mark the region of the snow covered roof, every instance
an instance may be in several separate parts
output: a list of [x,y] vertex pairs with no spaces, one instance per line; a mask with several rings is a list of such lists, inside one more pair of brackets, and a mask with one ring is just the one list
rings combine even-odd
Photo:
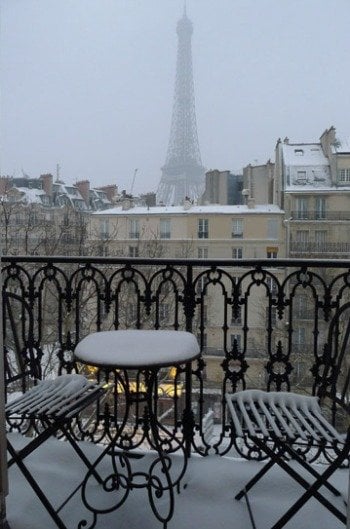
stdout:
[[284,143],[282,146],[283,159],[286,166],[290,166],[291,165],[295,166],[318,165],[329,165],[329,161],[324,154],[320,143],[302,144],[288,144]]
[[22,197],[23,202],[31,203],[42,203],[42,201],[41,197],[46,195],[46,193],[41,189],[22,187],[14,187],[9,190],[8,195],[18,192]]
[[338,153],[336,154],[346,153],[350,153],[350,137],[341,137],[337,136],[337,142],[333,147],[333,152]]
[[192,205],[188,208],[184,208],[183,206],[158,206],[152,207],[136,206],[126,210],[121,207],[117,207],[93,213],[95,215],[119,215],[123,216],[136,215],[191,215],[200,214],[204,215],[213,214],[226,214],[230,215],[235,214],[257,214],[266,213],[281,214],[284,212],[277,205],[269,204],[256,205],[252,208],[250,208],[246,205],[224,205],[213,204],[209,205]]

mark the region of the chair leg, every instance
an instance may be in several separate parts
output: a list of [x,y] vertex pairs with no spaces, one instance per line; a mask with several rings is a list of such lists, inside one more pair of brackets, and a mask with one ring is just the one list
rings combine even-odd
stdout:
[[73,437],[66,427],[61,427],[61,431],[65,436],[67,440],[70,444],[76,453],[91,473],[95,478],[99,484],[103,484],[103,480],[94,468],[94,466],[87,457],[82,450],[75,439]]
[[[316,478],[318,478],[322,475],[318,472],[301,457],[291,446],[287,445],[286,444],[285,450],[289,453],[293,460],[294,459],[313,476]],[[323,484],[327,488],[336,496],[341,496],[341,494],[339,490],[335,488],[332,484],[331,484],[327,482]]]
[[346,458],[347,456],[347,450],[344,450],[332,464],[328,466],[326,470],[322,474],[318,474],[318,479],[311,485],[282,458],[277,459],[275,452],[258,439],[255,439],[256,444],[270,457],[275,457],[275,461],[283,470],[306,490],[306,491],[291,507],[271,529],[281,529],[289,520],[312,496],[314,497],[340,520],[344,523],[346,522],[346,516],[340,511],[326,498],[319,492],[319,488],[326,485],[326,481]]
[[271,529],[281,529],[290,519],[293,515],[297,513],[304,504],[312,497],[314,497],[339,519],[342,523],[346,524],[346,515],[340,511],[330,502],[320,494],[318,493],[318,489],[326,484],[326,481],[334,472],[344,460],[347,456],[347,454],[343,453],[330,465],[327,468],[319,477],[306,491],[289,509],[278,521]]
[[44,506],[47,511],[50,515],[59,529],[68,529],[60,517],[57,513],[56,510],[46,496],[24,463],[22,459],[18,458],[15,450],[9,441],[7,443],[7,447],[11,455],[13,462],[15,462],[30,485]]
[[247,483],[244,487],[235,497],[236,500],[240,500],[243,496],[245,496],[248,491],[264,476],[275,463],[275,461],[270,458],[269,460],[257,474]]

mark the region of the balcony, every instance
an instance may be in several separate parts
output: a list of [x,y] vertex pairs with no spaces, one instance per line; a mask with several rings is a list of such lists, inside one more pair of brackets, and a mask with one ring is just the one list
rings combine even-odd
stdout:
[[326,254],[335,254],[333,255],[341,254],[345,255],[350,253],[350,242],[329,242],[307,241],[292,241],[290,244],[290,250],[291,254],[295,254],[297,256],[315,254],[319,255],[323,253],[322,258]]
[[291,219],[296,221],[300,220],[321,221],[325,220],[330,221],[350,221],[350,211],[339,211],[317,210],[292,210],[291,213]]
[[[189,486],[176,500],[175,513],[169,527],[186,528],[200,512],[202,527],[215,528],[220,518],[223,527],[232,527],[232,520],[239,520],[237,527],[250,527],[245,504],[232,501],[232,494],[259,465],[259,456],[233,437],[223,394],[248,387],[315,394],[317,387],[318,375],[324,364],[323,351],[330,319],[337,309],[350,299],[349,261],[285,260],[239,260],[239,268],[233,260],[200,260],[84,257],[48,258],[12,256],[3,258],[2,269],[3,289],[22,298],[36,319],[24,361],[34,363],[43,377],[82,369],[72,358],[77,343],[90,332],[130,328],[187,330],[197,334],[203,354],[190,370],[186,367],[162,371],[156,396],[159,416],[166,426],[181,435],[184,419],[181,412],[186,398],[192,401],[193,438],[190,465],[192,469],[187,475]],[[89,416],[90,441],[88,450],[99,450],[98,445],[113,437],[113,426],[123,414],[123,395],[119,393]],[[274,479],[254,491],[254,511],[262,527],[268,527],[271,513],[271,498],[278,498],[275,509],[282,506],[293,492],[286,477],[276,471]],[[22,480],[11,469],[10,519],[14,519],[11,529],[51,527],[33,505],[31,522],[23,514],[32,504],[29,498],[22,514],[16,515],[18,497],[25,498]],[[137,491],[121,510],[113,515],[121,527],[137,528],[156,527],[156,522],[150,513],[146,514],[147,502]],[[4,318],[5,343],[10,353],[16,348],[16,333],[28,333],[25,313],[20,301],[13,320]],[[147,440],[141,406],[132,410],[134,420],[127,433],[127,445],[139,450]],[[305,329],[305,347],[294,347],[304,319],[296,299],[306,294],[308,319]],[[311,528],[328,513],[311,501],[308,513]],[[40,457],[38,453],[38,472],[51,483],[50,466],[39,464]],[[209,435],[204,425],[209,410],[213,410],[213,432]],[[64,443],[54,440],[50,444],[55,453],[64,448]],[[103,379],[105,373],[87,369],[86,375]],[[346,471],[339,469],[339,482],[346,489]],[[59,471],[57,479],[70,480],[74,475],[64,469],[63,476]],[[327,529],[341,527],[330,515]],[[300,527],[299,514],[287,527]],[[233,330],[231,326],[232,314],[240,317]],[[79,427],[82,438],[87,437],[83,421]],[[59,460],[44,453],[41,461]],[[168,307],[166,320],[161,314],[164,304]],[[107,527],[102,516],[97,527]],[[136,379],[136,389],[142,385],[142,379]],[[7,387],[8,394],[20,388]],[[53,484],[60,490],[56,476]]]

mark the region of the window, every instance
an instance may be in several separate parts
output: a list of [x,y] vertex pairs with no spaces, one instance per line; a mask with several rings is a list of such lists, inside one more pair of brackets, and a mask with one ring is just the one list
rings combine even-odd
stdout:
[[132,239],[137,239],[140,237],[139,224],[139,219],[130,219],[129,222],[129,238]]
[[200,259],[204,259],[208,258],[208,248],[206,247],[199,247],[198,250],[198,258]]
[[308,219],[308,199],[304,197],[300,198],[299,197],[296,201],[297,219]]
[[[272,326],[276,326],[277,322],[277,309],[274,305],[273,307],[266,307],[266,325],[268,325],[270,321],[271,325]],[[268,319],[271,317],[271,321]]]
[[304,154],[304,153],[303,149],[295,149],[294,152],[296,156],[303,156]]
[[241,349],[241,335],[239,334],[232,334],[230,335],[231,343],[231,349],[233,349],[236,347],[239,352]]
[[235,259],[242,259],[243,257],[243,249],[240,247],[236,247],[238,248],[232,248],[232,258]]
[[271,295],[276,295],[278,291],[278,287],[276,281],[273,277],[268,276],[267,278],[266,276],[266,283],[268,290]]
[[300,183],[306,183],[307,179],[306,175],[306,171],[297,171],[297,182]]
[[139,248],[136,246],[129,246],[129,257],[138,257],[139,255]]
[[270,239],[278,239],[278,220],[276,219],[268,219],[267,226],[267,238]]
[[232,238],[243,238],[243,220],[241,219],[233,219],[232,222]]
[[171,224],[170,219],[161,219],[160,222],[160,238],[163,239],[170,239],[171,237]]
[[198,219],[198,238],[201,239],[208,239],[209,231],[209,223],[208,219]]
[[277,258],[278,254],[278,247],[267,247],[266,250],[266,254],[268,259],[273,259]]
[[315,230],[315,238],[316,250],[319,251],[323,251],[325,250],[325,246],[327,235],[327,231],[325,230]]
[[341,182],[350,182],[350,168],[346,169],[342,169],[338,170],[338,181]]
[[295,348],[299,350],[299,352],[303,352],[302,350],[304,347],[306,339],[305,340],[306,334],[306,332],[305,327],[296,327],[293,332],[293,344]]
[[300,294],[295,298],[295,312],[296,318],[302,319],[306,319],[307,318],[308,310],[308,299],[306,295]]
[[296,238],[297,242],[308,243],[309,241],[309,231],[307,230],[297,230],[296,234]]
[[109,253],[109,251],[108,244],[104,243],[103,242],[100,246],[99,244],[99,255],[102,257],[107,257]]
[[208,278],[205,276],[201,276],[198,280],[196,284],[196,294],[199,296],[205,293],[205,288],[208,282]]
[[240,305],[238,308],[238,314],[236,311],[236,316],[238,317],[235,317],[233,308],[232,306],[231,321],[231,325],[240,325],[242,322],[242,308]]
[[159,322],[164,323],[168,322],[169,318],[169,304],[165,303],[160,303],[159,308]]
[[309,231],[307,230],[297,230],[296,234],[297,250],[297,251],[301,251],[304,252],[309,250]]
[[127,308],[127,319],[129,324],[131,324],[137,322],[138,316],[138,308],[137,304],[133,303],[128,303]]
[[316,206],[315,217],[317,220],[321,220],[326,218],[326,199],[323,197],[317,197],[316,200]]
[[107,239],[109,236],[109,219],[100,219],[100,235],[101,239]]

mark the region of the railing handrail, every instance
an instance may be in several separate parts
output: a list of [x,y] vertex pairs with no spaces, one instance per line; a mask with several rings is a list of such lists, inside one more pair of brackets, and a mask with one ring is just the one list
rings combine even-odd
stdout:
[[85,263],[94,262],[100,264],[124,264],[133,263],[143,265],[170,265],[177,266],[210,267],[212,266],[229,267],[235,266],[241,268],[251,267],[274,268],[326,268],[330,267],[335,268],[350,268],[350,259],[297,259],[290,258],[260,259],[255,258],[247,259],[228,259],[206,258],[165,258],[125,257],[75,256],[32,256],[26,255],[22,256],[18,255],[14,256],[2,255],[2,263],[16,263],[20,262],[27,263]]

